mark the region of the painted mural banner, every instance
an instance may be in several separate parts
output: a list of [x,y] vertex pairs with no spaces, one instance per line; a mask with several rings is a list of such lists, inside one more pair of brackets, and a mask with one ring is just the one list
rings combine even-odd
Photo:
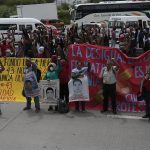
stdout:
[[[0,75],[0,101],[3,102],[24,102],[25,100],[25,99],[22,95],[23,86],[24,82],[24,72],[25,62],[25,58],[0,58],[0,60],[4,66],[5,68],[5,69]],[[46,58],[33,58],[32,60],[36,63],[38,67],[41,71],[42,72],[42,76],[43,78],[47,69],[47,67],[51,61],[50,59]]]
[[120,69],[117,75],[117,101],[118,107],[117,105],[118,110],[122,111],[135,112],[140,112],[144,111],[145,104],[144,101],[138,102],[137,99],[137,93],[139,92],[140,84],[141,79],[143,78],[146,72],[150,72],[150,51],[149,51],[138,57],[128,57],[119,50],[120,49],[107,47],[93,45],[83,44],[73,44],[75,45],[70,45],[68,51],[68,55],[70,62],[70,72],[76,66],[76,62],[79,60],[83,62],[83,64],[87,64],[87,61],[90,60],[91,66],[91,70],[89,74],[88,75],[88,79],[90,95],[90,101],[89,105],[95,107],[100,104],[101,104],[103,100],[102,91],[102,86],[100,82],[99,77],[101,70],[105,65],[108,59],[115,58],[118,63],[119,63],[120,67]]

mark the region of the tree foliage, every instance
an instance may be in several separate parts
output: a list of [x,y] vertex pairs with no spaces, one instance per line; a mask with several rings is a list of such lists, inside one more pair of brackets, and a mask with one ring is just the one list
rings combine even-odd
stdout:
[[0,17],[4,18],[7,17],[11,16],[12,15],[16,15],[17,11],[16,13],[16,5],[20,5],[33,4],[47,3],[54,2],[54,0],[0,0]]
[[58,18],[64,22],[66,24],[70,24],[70,21],[71,17],[69,13],[69,5],[65,3],[63,4],[62,5],[58,7]]

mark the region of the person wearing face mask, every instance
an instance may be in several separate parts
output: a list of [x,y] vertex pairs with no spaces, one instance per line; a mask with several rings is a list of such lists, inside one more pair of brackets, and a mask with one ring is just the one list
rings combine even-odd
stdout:
[[[59,79],[59,74],[61,70],[60,57],[58,57],[57,60],[57,65],[54,63],[50,63],[48,67],[47,71],[43,79],[44,80],[55,80]],[[49,106],[49,107],[48,111],[52,110],[52,106]],[[55,110],[57,110],[57,106],[56,105]]]

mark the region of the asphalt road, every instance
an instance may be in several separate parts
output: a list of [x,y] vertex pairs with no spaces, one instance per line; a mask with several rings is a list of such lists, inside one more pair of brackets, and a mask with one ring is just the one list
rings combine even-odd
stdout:
[[48,106],[41,106],[42,109],[40,113],[35,113],[34,108],[28,111],[23,111],[22,109],[25,104],[17,103],[10,103],[6,104],[2,104],[2,113],[3,113],[0,117],[0,150],[150,150],[150,121],[141,118],[142,114],[118,113],[120,114],[115,116],[110,113],[106,114],[102,114],[98,111],[76,112],[72,110],[67,114],[60,114],[54,111],[50,112],[47,111]]

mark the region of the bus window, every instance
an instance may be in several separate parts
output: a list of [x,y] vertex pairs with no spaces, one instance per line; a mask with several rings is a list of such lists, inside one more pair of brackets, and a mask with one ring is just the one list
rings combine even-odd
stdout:
[[76,12],[76,18],[74,19],[78,19],[82,18],[82,12],[78,11],[80,12]]
[[124,24],[123,22],[119,21],[110,21],[108,25],[109,28],[113,28],[114,27],[118,28],[122,28]]
[[148,26],[150,26],[150,20],[147,21]]
[[15,24],[0,24],[0,30],[7,30],[11,29],[16,30],[17,29],[17,25]]
[[143,21],[143,27],[146,28],[147,27],[146,22],[147,21]]
[[128,27],[132,26],[133,28],[137,23],[138,25],[138,21],[127,21],[126,24],[127,28]]
[[25,25],[19,25],[19,31],[23,31],[24,28],[25,30]]

